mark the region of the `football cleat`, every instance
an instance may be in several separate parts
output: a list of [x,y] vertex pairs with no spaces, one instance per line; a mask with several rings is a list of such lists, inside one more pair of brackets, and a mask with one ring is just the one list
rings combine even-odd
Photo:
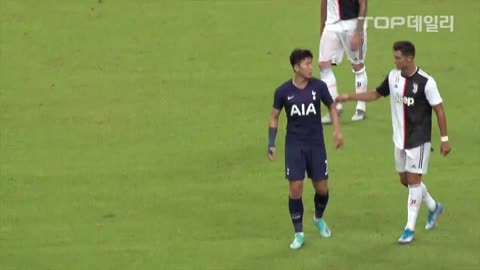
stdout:
[[317,228],[318,229],[321,236],[327,238],[331,236],[331,232],[323,218],[318,219],[314,217],[314,223]]
[[362,110],[357,109],[355,113],[352,117],[352,121],[360,121],[365,119],[366,117],[366,112]]
[[295,233],[295,237],[292,243],[290,244],[290,248],[293,249],[297,249],[301,248],[304,243],[304,234],[302,233]]
[[437,223],[439,215],[443,213],[443,206],[441,203],[437,202],[436,205],[436,207],[434,211],[429,211],[427,218],[427,223],[425,228],[428,230],[430,230],[434,229],[437,225]]
[[405,230],[401,236],[398,240],[398,243],[401,244],[407,244],[411,243],[414,239],[414,231],[407,229],[405,229]]

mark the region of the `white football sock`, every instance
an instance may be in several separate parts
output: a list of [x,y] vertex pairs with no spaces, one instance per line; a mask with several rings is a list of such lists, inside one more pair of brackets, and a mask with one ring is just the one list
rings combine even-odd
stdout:
[[436,207],[436,203],[434,199],[432,198],[423,182],[421,182],[422,192],[422,199],[425,204],[429,210],[430,211],[435,211]]
[[[356,93],[363,93],[367,92],[367,88],[368,80],[367,76],[366,69],[364,66],[360,71],[353,71],[355,75],[355,79]],[[357,104],[356,109],[359,110],[366,111],[366,102],[364,101],[358,101]]]
[[[321,77],[322,80],[326,83],[329,90],[330,94],[334,100],[338,95],[337,86],[337,82],[334,74],[331,67],[326,69],[321,69],[320,73]],[[343,107],[341,103],[337,103],[337,107],[336,105],[337,110],[339,110]]]
[[415,227],[416,221],[421,204],[422,200],[422,186],[419,184],[415,185],[409,185],[408,208],[408,217],[407,224],[405,228],[414,231]]

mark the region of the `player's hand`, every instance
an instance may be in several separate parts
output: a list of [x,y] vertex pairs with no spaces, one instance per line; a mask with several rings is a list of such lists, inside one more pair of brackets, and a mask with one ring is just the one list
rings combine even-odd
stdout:
[[440,148],[440,152],[442,156],[446,156],[450,153],[451,149],[449,143],[450,142],[442,142]]
[[340,95],[335,98],[335,101],[336,103],[345,102],[349,100],[349,98],[348,94],[342,94],[344,95]]
[[341,132],[334,132],[334,143],[336,147],[337,150],[339,148],[342,147],[343,143],[343,136]]
[[360,48],[360,44],[362,33],[361,31],[355,31],[355,32],[351,40],[351,42],[350,47],[352,51],[356,51]]
[[274,146],[270,146],[270,148],[269,146],[267,152],[269,160],[273,161],[274,159],[275,161],[275,151],[276,151]]

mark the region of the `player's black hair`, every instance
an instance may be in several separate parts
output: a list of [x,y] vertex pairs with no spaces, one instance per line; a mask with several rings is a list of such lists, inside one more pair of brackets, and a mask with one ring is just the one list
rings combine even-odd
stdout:
[[300,64],[304,59],[309,58],[313,58],[313,55],[311,51],[306,49],[299,49],[297,48],[293,50],[290,55],[290,62],[293,68],[295,66],[293,65]]
[[409,41],[396,41],[393,46],[393,50],[397,51],[401,51],[402,55],[405,56],[412,56],[414,59],[415,55],[415,47],[413,43]]

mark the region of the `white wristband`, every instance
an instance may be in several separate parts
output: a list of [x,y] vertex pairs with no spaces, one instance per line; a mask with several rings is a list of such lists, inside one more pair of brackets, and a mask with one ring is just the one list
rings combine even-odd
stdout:
[[448,142],[449,139],[448,136],[442,136],[441,138],[441,142]]

